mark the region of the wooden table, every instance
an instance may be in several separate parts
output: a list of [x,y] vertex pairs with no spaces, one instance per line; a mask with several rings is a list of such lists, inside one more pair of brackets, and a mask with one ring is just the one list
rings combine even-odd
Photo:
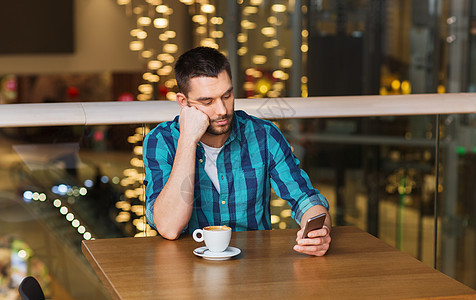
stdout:
[[330,251],[323,257],[311,257],[294,252],[291,247],[295,244],[295,230],[254,231],[233,233],[231,245],[241,249],[242,253],[233,259],[225,261],[209,261],[195,256],[191,251],[202,245],[193,241],[192,236],[185,236],[176,241],[165,240],[160,237],[134,238],[123,238],[83,241],[82,251],[114,299],[191,298],[198,299],[222,299],[226,298],[239,299],[359,299],[398,299],[407,298],[476,299],[476,291],[427,266],[408,255],[403,253],[356,227],[335,227],[332,232],[332,241]]

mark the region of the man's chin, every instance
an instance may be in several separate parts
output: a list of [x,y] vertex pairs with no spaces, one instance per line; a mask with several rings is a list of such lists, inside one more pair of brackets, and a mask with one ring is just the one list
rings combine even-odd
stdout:
[[231,131],[233,121],[233,117],[230,118],[226,120],[228,120],[228,121],[226,125],[218,125],[214,124],[214,121],[208,128],[206,132],[213,135],[221,135],[226,134]]
[[231,131],[232,124],[231,123],[224,126],[214,126],[212,125],[208,127],[207,132],[208,133],[214,135],[221,135],[226,134]]

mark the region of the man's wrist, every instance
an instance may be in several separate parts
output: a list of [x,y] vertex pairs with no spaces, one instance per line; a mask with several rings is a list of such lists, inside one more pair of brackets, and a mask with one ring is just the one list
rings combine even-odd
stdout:
[[325,220],[325,225],[330,224],[328,223],[327,223],[329,219],[330,221],[330,215],[328,212],[327,208],[321,205],[315,205],[306,210],[305,213],[302,215],[301,220],[301,228],[303,228],[306,222],[309,218],[322,213],[326,213],[327,215],[326,222]]
[[196,148],[200,139],[187,137],[183,135],[180,135],[178,142],[178,145],[188,148]]

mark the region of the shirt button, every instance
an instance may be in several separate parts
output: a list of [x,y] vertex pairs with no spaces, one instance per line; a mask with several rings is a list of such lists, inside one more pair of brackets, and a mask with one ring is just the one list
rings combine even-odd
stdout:
[[224,178],[223,174],[221,177],[222,181]]
[[220,202],[224,205],[226,202],[224,201]]
[[203,159],[199,159],[199,162],[202,163],[203,163]]

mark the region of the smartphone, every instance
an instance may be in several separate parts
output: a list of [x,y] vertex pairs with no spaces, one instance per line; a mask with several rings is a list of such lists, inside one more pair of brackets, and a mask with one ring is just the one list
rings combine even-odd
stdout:
[[322,213],[322,214],[317,215],[308,219],[306,222],[304,229],[303,236],[303,238],[308,238],[308,233],[311,231],[319,229],[323,227],[326,216],[326,213]]

